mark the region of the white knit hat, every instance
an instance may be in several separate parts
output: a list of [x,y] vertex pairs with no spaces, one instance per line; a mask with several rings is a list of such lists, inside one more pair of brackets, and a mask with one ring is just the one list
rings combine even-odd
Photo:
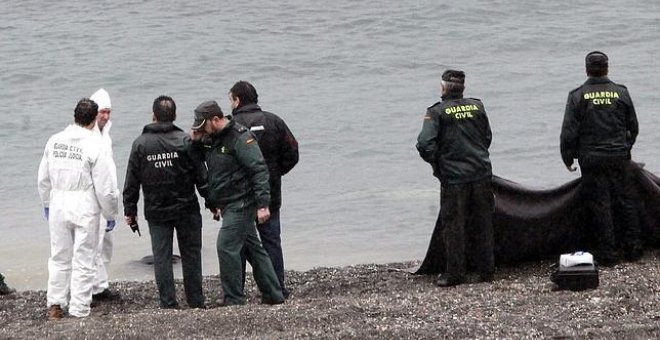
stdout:
[[98,90],[89,98],[92,100],[98,105],[98,110],[107,109],[111,109],[111,101],[108,92],[104,89],[102,88]]

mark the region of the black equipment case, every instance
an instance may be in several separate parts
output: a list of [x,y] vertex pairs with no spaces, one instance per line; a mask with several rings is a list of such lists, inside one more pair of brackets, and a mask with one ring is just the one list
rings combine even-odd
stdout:
[[581,264],[569,267],[567,267],[557,264],[558,268],[551,275],[551,281],[554,282],[559,290],[567,290],[576,291],[597,288],[599,283],[598,267],[594,264]]

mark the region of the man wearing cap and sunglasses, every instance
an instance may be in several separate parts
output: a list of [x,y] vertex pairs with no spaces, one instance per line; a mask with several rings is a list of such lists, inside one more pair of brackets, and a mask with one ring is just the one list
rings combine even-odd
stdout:
[[608,77],[608,57],[602,51],[592,51],[585,58],[585,67],[588,78],[584,84],[570,92],[568,96],[560,139],[561,156],[564,163],[569,171],[575,171],[574,161],[577,157],[582,173],[582,192],[587,203],[596,240],[595,256],[601,265],[613,265],[618,261],[612,204],[617,203],[622,216],[620,220],[623,224],[623,246],[628,259],[635,260],[642,256],[641,234],[639,221],[634,204],[636,193],[631,179],[632,173],[626,169],[631,159],[631,150],[638,134],[638,123],[634,106],[626,87],[611,81]]
[[208,171],[209,194],[206,203],[212,211],[218,211],[222,216],[222,225],[217,238],[217,249],[220,267],[220,274],[224,295],[223,306],[245,304],[243,266],[242,253],[252,266],[254,278],[262,295],[262,302],[268,304],[279,304],[285,301],[283,293],[269,256],[263,247],[257,235],[255,222],[264,223],[270,216],[269,208],[270,200],[268,169],[255,137],[247,128],[224,116],[216,101],[207,101],[200,104],[194,111],[194,121],[191,134],[193,140],[200,140],[199,146],[203,147]]
[[441,207],[440,212],[443,225],[443,240],[446,252],[446,271],[437,279],[436,284],[443,287],[453,286],[464,282],[466,271],[466,233],[474,234],[474,243],[470,248],[476,252],[475,262],[479,277],[479,281],[486,282],[492,281],[494,272],[493,235],[492,215],[494,210],[494,200],[491,184],[492,173],[488,150],[492,139],[492,133],[483,103],[478,99],[463,97],[465,73],[457,70],[447,70],[442,74],[441,91],[441,101],[428,108],[418,140],[417,147],[421,157],[433,167],[434,175],[441,181]]

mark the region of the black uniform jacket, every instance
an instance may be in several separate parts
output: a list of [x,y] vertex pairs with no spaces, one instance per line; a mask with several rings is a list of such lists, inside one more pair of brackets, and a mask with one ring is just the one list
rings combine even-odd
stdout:
[[297,141],[284,121],[278,115],[264,111],[256,104],[248,104],[233,110],[234,120],[250,129],[253,134],[257,137],[259,146],[268,167],[271,198],[270,209],[279,209],[281,205],[281,177],[290,171],[297,163],[299,159],[298,145]]
[[623,157],[630,158],[630,151],[638,134],[638,123],[635,110],[627,88],[622,85],[614,83],[606,77],[590,77],[583,85],[570,92],[568,96],[560,139],[560,144],[562,159],[567,167],[573,164],[573,159],[588,156]]
[[484,106],[480,100],[472,98],[463,98],[459,96],[444,96],[442,101],[429,107],[425,116],[423,126],[418,138],[417,148],[422,158],[431,164],[434,170],[434,175],[439,178],[443,185],[468,183],[492,176],[492,172],[488,149],[492,139],[492,134]]
[[199,212],[198,198],[195,192],[195,185],[203,198],[207,196],[206,170],[203,166],[203,156],[199,150],[192,147],[190,136],[172,123],[156,122],[145,126],[142,133],[133,143],[128,163],[123,194],[124,216],[136,216],[140,185],[144,194],[144,210],[145,218],[150,221],[165,221],[175,219],[182,214]]

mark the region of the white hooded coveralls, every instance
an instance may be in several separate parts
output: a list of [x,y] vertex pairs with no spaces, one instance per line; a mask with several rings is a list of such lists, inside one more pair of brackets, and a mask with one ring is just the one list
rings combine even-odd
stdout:
[[[108,268],[112,257],[114,240],[113,231],[106,232],[107,224],[107,220],[101,216],[99,223],[99,241],[97,253],[95,260],[95,264],[96,272],[93,287],[93,294],[98,294],[109,288],[108,275]],[[116,166],[113,159],[112,140],[110,135],[110,131],[112,126],[112,121],[108,120],[101,131],[97,122],[94,127],[94,131],[101,137],[104,151],[113,163],[111,167],[108,171],[110,171],[115,184],[115,188],[117,188],[117,183]],[[111,101],[108,93],[105,89],[101,88],[94,93],[90,98],[97,104],[99,110],[112,108]]]
[[[107,219],[101,216],[99,223],[99,239],[96,259],[95,262],[96,271],[93,288],[93,294],[98,294],[109,288],[108,275],[107,271],[113,254],[113,231],[106,232],[107,224]],[[109,120],[102,131],[99,130],[98,125],[95,125],[94,131],[101,138],[105,154],[111,163],[110,168],[107,169],[112,179],[117,192],[119,192],[117,188],[117,182],[116,165],[113,160],[112,141],[109,132],[113,123]]]
[[[97,250],[99,231],[99,215],[101,214],[107,219],[113,219],[117,213],[118,193],[110,170],[115,164],[104,154],[100,138],[93,131],[77,125],[70,125],[63,131],[52,136],[47,142],[38,172],[38,189],[43,206],[49,208],[49,225],[51,242],[51,254],[48,264],[49,274],[47,296],[47,305],[69,306],[69,314],[80,317],[89,315],[94,275],[94,260]],[[70,304],[67,298],[70,293]]]

